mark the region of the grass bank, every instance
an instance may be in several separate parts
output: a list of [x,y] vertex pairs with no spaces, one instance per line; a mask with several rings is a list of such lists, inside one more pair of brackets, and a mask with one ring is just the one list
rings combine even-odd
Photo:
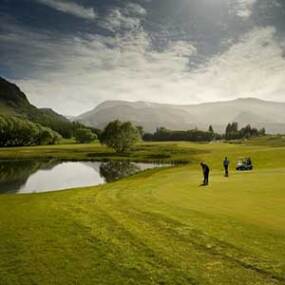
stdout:
[[94,160],[98,161],[103,160],[121,160],[144,161],[161,161],[168,162],[172,161],[181,162],[191,162],[195,155],[203,152],[207,152],[209,150],[199,149],[199,144],[194,145],[185,143],[172,143],[168,142],[162,143],[141,143],[135,146],[131,152],[127,153],[117,153],[97,142],[90,144],[63,144],[48,146],[22,147],[4,148],[0,149],[0,159],[9,159],[56,158],[64,160]]

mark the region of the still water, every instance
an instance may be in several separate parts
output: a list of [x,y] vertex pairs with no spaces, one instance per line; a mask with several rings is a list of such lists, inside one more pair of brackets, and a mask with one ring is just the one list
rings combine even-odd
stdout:
[[81,187],[85,186],[98,185],[118,180],[118,179],[132,175],[140,171],[153,168],[165,166],[161,164],[125,162],[121,161],[97,162],[63,162],[54,159],[47,161],[30,160],[14,161],[0,161],[0,194],[11,193],[21,194],[53,191],[57,191],[69,188]]

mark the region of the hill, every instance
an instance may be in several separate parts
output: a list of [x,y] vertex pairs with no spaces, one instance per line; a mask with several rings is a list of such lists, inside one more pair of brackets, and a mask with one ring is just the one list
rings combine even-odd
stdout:
[[34,122],[50,128],[58,132],[64,137],[70,137],[72,130],[72,125],[70,121],[63,116],[58,114],[50,109],[40,109],[32,105],[28,100],[25,94],[15,85],[4,79],[0,77],[0,114],[17,116],[26,118]]
[[106,101],[90,111],[81,115],[74,119],[93,127],[102,128],[109,122],[116,119],[124,120],[128,120],[137,125],[143,126],[146,131],[152,132],[158,127],[165,127],[169,129],[177,129],[184,130],[196,127],[203,129],[207,129],[210,124],[214,127],[215,131],[219,132],[223,132],[228,122],[237,121],[242,126],[249,124],[255,127],[260,128],[265,127],[268,133],[276,134],[277,133],[285,133],[285,103],[265,101],[253,98],[247,98],[243,99],[238,99],[231,101],[198,104],[196,105],[177,105],[163,104],[144,102],[110,101]]

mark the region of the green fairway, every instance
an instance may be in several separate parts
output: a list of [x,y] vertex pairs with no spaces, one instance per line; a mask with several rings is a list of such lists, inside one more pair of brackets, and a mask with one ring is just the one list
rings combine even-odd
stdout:
[[[191,162],[174,168],[148,170],[123,180],[101,186],[50,193],[25,195],[0,195],[0,285],[35,284],[211,284],[217,285],[246,284],[285,284],[285,146],[283,138],[277,140],[263,139],[240,144],[226,144],[222,143],[200,144],[182,142],[140,144],[136,148],[135,152],[124,156],[119,156],[98,144],[90,145],[61,145],[48,147],[21,148],[0,150],[0,158],[57,157],[63,159],[118,159],[180,161]],[[255,169],[251,172],[236,172],[234,168],[237,160],[245,156],[251,156]],[[210,186],[201,188],[202,177],[199,162],[203,160],[210,166]],[[231,162],[229,179],[223,176],[222,160],[227,155]]]

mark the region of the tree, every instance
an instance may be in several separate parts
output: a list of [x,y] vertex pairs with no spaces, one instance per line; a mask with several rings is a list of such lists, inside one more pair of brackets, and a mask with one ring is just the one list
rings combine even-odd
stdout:
[[263,128],[259,130],[255,128],[251,127],[251,125],[249,124],[239,130],[238,129],[238,123],[233,123],[231,124],[229,123],[226,128],[225,136],[226,140],[237,139],[248,139],[252,137],[262,136],[265,135],[265,129]]
[[261,136],[265,136],[266,132],[265,128],[261,128],[259,131],[259,135]]
[[129,122],[125,122],[123,123],[118,120],[109,123],[104,130],[100,138],[100,142],[114,149],[116,152],[121,153],[128,151],[140,138],[139,130],[135,127]]
[[52,130],[46,127],[39,126],[40,132],[38,136],[38,144],[43,145],[53,144],[57,143],[60,139],[61,138],[59,134],[57,135],[54,134]]
[[208,132],[210,134],[211,138],[211,140],[214,140],[216,137],[216,135],[212,126],[213,125],[209,125]]
[[225,138],[228,140],[233,139],[238,139],[240,138],[240,134],[238,128],[238,123],[236,122],[232,122],[234,123],[229,123],[226,128],[225,134]]
[[231,131],[234,132],[238,132],[238,123],[237,122],[233,122],[232,124]]
[[138,131],[141,137],[141,139],[144,135],[144,130],[142,126],[137,126]]
[[97,138],[96,134],[94,134],[90,129],[82,128],[78,128],[74,133],[74,137],[75,135],[76,142],[81,143],[88,143],[96,139]]

